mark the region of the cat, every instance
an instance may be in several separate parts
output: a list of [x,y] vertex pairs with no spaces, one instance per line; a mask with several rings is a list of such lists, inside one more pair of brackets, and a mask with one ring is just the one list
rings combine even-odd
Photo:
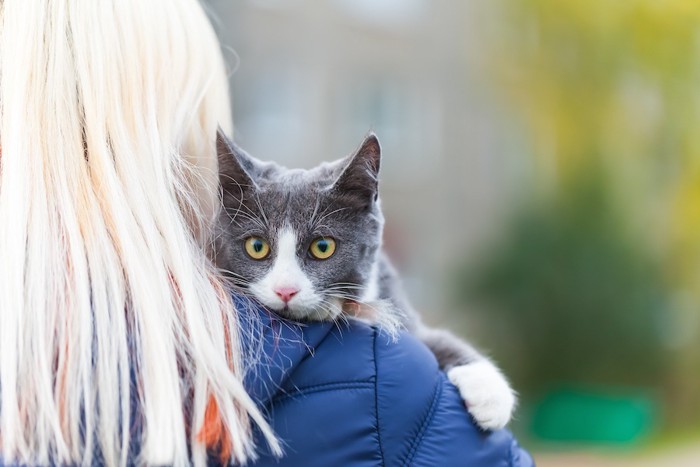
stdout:
[[220,228],[214,247],[216,264],[238,287],[262,304],[285,318],[297,321],[325,321],[354,316],[392,327],[397,321],[428,346],[451,381],[458,389],[471,415],[482,429],[503,428],[510,420],[516,404],[516,397],[507,380],[495,365],[471,346],[448,331],[427,327],[413,308],[401,287],[397,273],[382,250],[383,215],[380,206],[378,179],[381,152],[378,138],[371,132],[355,153],[343,159],[324,163],[310,170],[284,168],[272,162],[262,162],[250,156],[231,141],[219,130],[217,137],[220,188],[223,204],[218,223]]

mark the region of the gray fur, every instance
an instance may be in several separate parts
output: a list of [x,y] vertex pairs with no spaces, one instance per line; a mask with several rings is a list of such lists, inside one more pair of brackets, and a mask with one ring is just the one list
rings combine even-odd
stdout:
[[396,271],[385,254],[379,254],[379,274],[378,278],[380,299],[389,299],[396,309],[400,310],[405,328],[417,337],[431,349],[442,369],[446,371],[456,366],[468,364],[485,358],[472,346],[447,330],[428,327],[423,323],[419,313],[414,309],[401,286],[400,280]]
[[[381,249],[384,219],[380,207],[377,184],[380,161],[379,143],[372,133],[352,156],[330,163],[324,163],[310,170],[288,169],[271,162],[261,162],[248,155],[219,132],[217,143],[219,158],[223,207],[219,221],[221,230],[215,246],[215,263],[243,290],[268,273],[275,260],[275,240],[282,229],[292,229],[298,237],[297,260],[303,272],[326,304],[339,297],[351,301],[380,300],[389,301],[399,314],[402,325],[419,338],[431,349],[443,370],[484,359],[473,347],[447,331],[426,327],[408,301],[400,285],[398,275]],[[316,237],[331,237],[337,241],[337,253],[325,260],[313,259],[308,253],[309,243]],[[264,260],[253,260],[244,251],[244,240],[251,236],[259,236],[268,240],[271,246],[271,256]],[[319,310],[308,310],[304,313],[292,312],[287,307],[275,311],[291,319],[334,319],[332,314],[319,314]]]

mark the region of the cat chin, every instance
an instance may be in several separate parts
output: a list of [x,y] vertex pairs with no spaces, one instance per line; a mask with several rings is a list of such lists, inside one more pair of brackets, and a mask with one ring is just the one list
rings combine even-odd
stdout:
[[272,308],[276,313],[285,318],[297,321],[335,321],[343,312],[342,304],[338,303],[337,304],[334,298],[331,302],[320,306],[312,307],[287,307],[278,309]]
[[287,319],[295,321],[317,322],[333,321],[338,317],[339,313],[335,313],[329,310],[323,309],[299,310],[283,309],[281,310],[274,310],[277,314]]
[[322,306],[310,308],[284,308],[276,311],[279,315],[291,320],[312,322],[317,321],[335,321],[339,319],[345,320],[350,319],[364,322],[380,329],[393,340],[397,339],[398,333],[403,327],[400,314],[389,300],[376,300],[365,302],[361,302],[353,300],[342,300],[335,298],[326,301]]

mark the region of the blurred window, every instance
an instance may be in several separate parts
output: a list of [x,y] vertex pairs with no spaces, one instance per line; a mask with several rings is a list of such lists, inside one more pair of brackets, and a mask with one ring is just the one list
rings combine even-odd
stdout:
[[301,2],[298,0],[247,0],[252,6],[268,9],[284,9],[293,7],[299,4]]
[[238,84],[247,91],[237,93],[234,106],[236,131],[253,154],[257,154],[264,158],[272,157],[284,164],[294,160],[305,130],[302,119],[305,99],[300,75],[294,69],[284,68],[260,72],[253,81]]
[[439,96],[435,93],[417,83],[403,82],[397,77],[385,77],[374,80],[357,82],[352,86],[347,86],[339,96],[339,103],[336,107],[336,121],[342,123],[337,129],[340,133],[338,140],[342,141],[351,137],[357,139],[357,135],[372,130],[378,134],[383,148],[383,165],[388,166],[395,166],[394,173],[422,170],[434,163],[439,154],[440,149],[437,136],[440,126]]
[[428,0],[333,0],[333,4],[343,13],[353,18],[382,27],[401,26],[411,25],[420,22],[430,7]]

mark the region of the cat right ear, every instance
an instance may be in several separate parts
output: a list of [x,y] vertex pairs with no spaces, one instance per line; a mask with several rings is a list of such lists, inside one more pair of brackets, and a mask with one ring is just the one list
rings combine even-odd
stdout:
[[223,190],[233,193],[239,193],[257,187],[251,175],[253,171],[253,164],[251,158],[225,135],[220,126],[217,131],[217,143],[216,141],[219,170],[219,180]]
[[374,133],[370,132],[365,139],[358,150],[350,157],[342,172],[336,181],[334,186],[337,191],[351,197],[355,198],[361,206],[368,206],[377,201],[378,195],[378,176],[380,164],[381,151],[378,139]]

